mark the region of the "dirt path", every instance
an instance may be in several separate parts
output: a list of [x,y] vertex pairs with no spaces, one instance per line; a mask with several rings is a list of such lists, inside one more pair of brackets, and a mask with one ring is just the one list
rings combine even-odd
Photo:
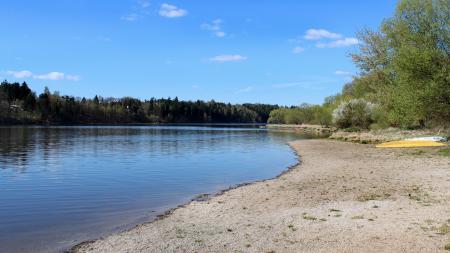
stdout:
[[175,211],[163,219],[141,225],[131,230],[76,247],[74,252],[446,252],[443,247],[449,242],[450,226],[450,159],[403,149],[390,150],[373,148],[373,146],[325,140],[303,140],[290,143],[301,156],[302,164],[278,178],[237,188],[204,202],[195,201]]

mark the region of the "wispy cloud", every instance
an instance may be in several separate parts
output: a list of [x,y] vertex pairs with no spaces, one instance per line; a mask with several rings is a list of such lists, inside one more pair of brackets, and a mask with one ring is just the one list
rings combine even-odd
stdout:
[[[302,37],[296,37],[298,38],[287,40],[291,43],[301,43],[305,40],[314,41],[318,41],[315,45],[316,48],[335,48],[351,46],[359,44],[358,39],[351,37],[345,37],[341,34],[329,31],[325,29],[308,29]],[[301,49],[295,50],[302,47],[294,47],[293,53],[297,52],[300,53],[302,52]]]
[[213,57],[208,60],[215,62],[221,62],[219,63],[226,62],[232,62],[243,61],[248,59],[248,57],[240,55],[220,55]]
[[247,93],[252,91],[255,89],[251,86],[249,86],[247,87],[236,91],[236,93]]
[[343,77],[346,82],[349,82],[353,80],[354,76],[354,74],[350,72],[341,70],[338,70],[334,72],[334,74],[339,76]]
[[15,78],[27,78],[32,76],[33,75],[31,71],[26,70],[16,71],[8,70],[10,71],[6,71],[6,75],[13,76]]
[[168,3],[163,3],[160,8],[159,13],[159,15],[164,17],[171,18],[182,17],[187,15],[188,14],[187,10],[183,9],[180,8],[174,5],[166,4]]
[[6,76],[11,76],[15,78],[29,78],[31,77],[35,79],[42,80],[54,80],[52,81],[60,80],[79,81],[80,79],[81,78],[77,75],[68,75],[64,73],[55,71],[47,73],[41,74],[33,74],[30,70],[14,71],[10,70],[5,72]]
[[292,50],[292,53],[297,54],[299,54],[305,51],[306,50],[302,47],[296,46],[298,47],[294,47]]
[[150,2],[147,0],[136,0],[134,5],[131,8],[132,12],[128,14],[124,15],[122,15],[120,19],[124,21],[132,22],[137,20],[149,14],[148,8],[150,7]]
[[319,48],[335,48],[342,47],[351,46],[359,44],[359,43],[358,39],[354,38],[343,38],[345,39],[341,39],[329,42],[320,42],[316,44],[316,47]]
[[201,87],[198,85],[192,85],[192,87],[191,85],[192,89],[198,89]]
[[43,80],[63,80],[65,75],[63,74],[65,73],[57,72],[49,72],[49,73],[37,75],[34,75],[33,78]]
[[339,70],[338,70],[334,72],[335,75],[348,76],[352,75],[352,73],[347,71]]
[[206,30],[211,31],[214,36],[219,37],[225,37],[226,35],[226,34],[222,29],[222,25],[223,21],[221,19],[217,19],[215,20],[214,20],[210,23],[203,23],[201,26],[202,29]]
[[309,40],[331,39],[338,39],[342,37],[342,35],[337,33],[334,33],[324,29],[308,29],[303,37],[304,39]]

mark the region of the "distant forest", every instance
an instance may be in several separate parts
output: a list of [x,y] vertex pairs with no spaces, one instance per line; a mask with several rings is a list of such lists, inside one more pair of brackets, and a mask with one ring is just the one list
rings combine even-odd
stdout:
[[0,123],[5,124],[112,124],[139,123],[263,123],[267,122],[270,112],[280,107],[278,105],[258,104],[241,104],[220,103],[213,100],[205,102],[200,100],[194,101],[181,101],[177,98],[157,99],[153,98],[143,101],[135,98],[127,97],[118,99],[114,98],[104,98],[97,96],[93,98],[78,98],[71,96],[62,96],[57,92],[51,93],[47,87],[42,94],[38,95],[29,88],[27,83],[11,83],[5,80],[0,84]]

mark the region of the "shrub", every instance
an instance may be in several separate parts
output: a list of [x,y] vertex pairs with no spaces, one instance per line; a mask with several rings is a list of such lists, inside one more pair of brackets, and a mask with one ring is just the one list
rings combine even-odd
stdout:
[[337,126],[341,128],[353,128],[368,129],[374,121],[373,117],[375,105],[363,99],[351,99],[353,100],[342,102],[333,112],[333,123]]

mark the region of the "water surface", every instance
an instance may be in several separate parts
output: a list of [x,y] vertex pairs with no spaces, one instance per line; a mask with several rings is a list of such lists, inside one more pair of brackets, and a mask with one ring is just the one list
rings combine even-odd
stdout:
[[239,183],[274,177],[291,165],[296,164],[296,157],[286,142],[300,137],[291,134],[274,132],[256,128],[226,128],[222,127],[176,126],[90,127],[0,127],[0,252],[58,252],[84,240],[91,239],[130,227],[135,224],[150,220],[165,210],[186,202],[201,193],[212,193]]

